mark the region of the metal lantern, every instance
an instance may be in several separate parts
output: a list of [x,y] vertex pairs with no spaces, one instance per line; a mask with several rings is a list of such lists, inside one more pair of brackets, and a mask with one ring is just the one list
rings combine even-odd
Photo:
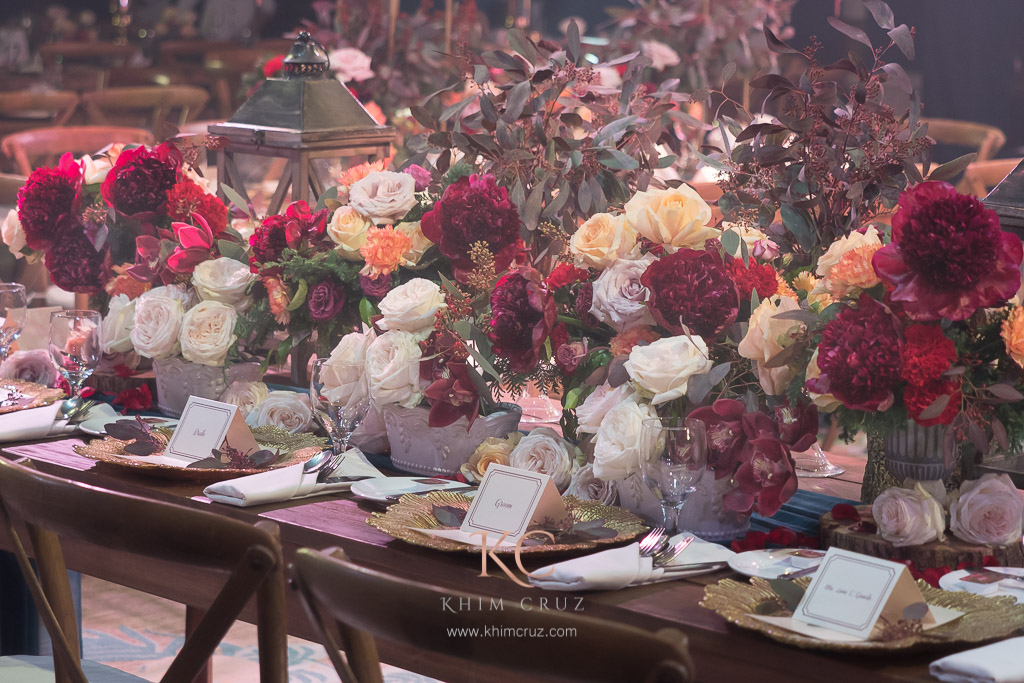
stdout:
[[992,209],[998,214],[1002,228],[1024,238],[1024,162],[1020,162],[1002,181],[997,184],[983,201],[987,208]]
[[361,157],[360,161],[387,157],[397,134],[393,126],[379,125],[347,88],[329,74],[330,61],[325,49],[306,32],[301,32],[284,62],[284,78],[267,78],[227,122],[209,125],[209,133],[227,139],[227,145],[219,152],[217,162],[219,182],[230,186],[249,200],[237,162],[237,155],[252,155],[285,159],[286,164],[267,210],[267,215],[278,214],[289,190],[293,201],[315,202],[326,188],[314,165],[315,160]]

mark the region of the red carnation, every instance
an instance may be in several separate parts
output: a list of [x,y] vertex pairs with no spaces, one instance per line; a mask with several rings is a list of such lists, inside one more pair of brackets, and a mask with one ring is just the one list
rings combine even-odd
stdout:
[[[921,385],[909,385],[904,389],[903,401],[909,416],[919,424],[924,427],[942,424],[949,425],[960,411],[961,405],[961,393],[958,382],[951,380],[935,380]],[[920,419],[921,414],[943,396],[948,396],[948,402],[939,415],[929,419]]]
[[512,263],[520,233],[521,222],[517,208],[508,198],[506,188],[497,186],[493,174],[473,175],[461,178],[446,188],[442,197],[422,218],[421,228],[425,237],[438,245],[438,250],[452,262],[456,279],[462,283],[478,265],[470,258],[470,251],[474,244],[484,242],[494,258],[495,272],[502,272]]
[[542,288],[543,276],[534,268],[522,268],[505,275],[497,282],[491,296],[491,327],[489,335],[494,353],[508,360],[512,371],[521,373],[530,372],[538,363],[541,351],[556,320],[556,309],[554,299]]
[[1020,237],[1001,231],[997,214],[983,205],[978,198],[960,194],[948,183],[926,182],[904,191],[899,200],[899,209],[892,219],[892,242],[876,252],[872,261],[875,271],[890,292],[891,300],[900,305],[909,317],[916,320],[965,320],[978,309],[1000,304],[1015,294],[1021,283],[1020,268],[1024,253]]
[[549,291],[554,291],[562,287],[568,286],[578,282],[584,282],[589,278],[589,274],[588,270],[577,268],[570,263],[560,262],[552,271],[548,276],[546,280],[546,284]]
[[737,287],[741,301],[750,301],[751,293],[756,290],[759,298],[764,299],[776,294],[778,290],[778,280],[772,265],[760,263],[751,258],[749,262],[749,266],[744,264],[742,259],[734,258],[729,260],[728,265],[730,274]]
[[284,249],[288,247],[287,239],[285,231],[286,219],[280,215],[265,217],[250,238],[250,256],[249,261],[252,272],[257,272],[263,264],[279,261],[282,256]]
[[102,291],[107,279],[104,256],[98,252],[71,215],[61,217],[61,239],[53,243],[45,255],[45,265],[54,284],[66,291],[94,294]]
[[168,193],[176,183],[181,159],[180,152],[172,145],[165,143],[151,149],[141,147],[125,150],[118,156],[114,166],[108,173],[101,186],[101,193],[105,201],[122,215],[141,220],[153,218],[153,214],[161,214],[166,212]]
[[62,221],[61,217],[76,213],[76,205],[82,181],[82,170],[79,164],[75,163],[69,153],[61,157],[58,167],[41,167],[34,170],[18,193],[18,216],[24,230],[27,246],[36,250],[43,250],[62,239],[61,228],[72,226],[77,227],[77,223]]
[[938,325],[915,324],[908,326],[904,332],[905,342],[901,350],[901,379],[912,385],[921,386],[942,379],[942,374],[949,370],[957,356],[954,342],[946,336]]
[[168,192],[167,203],[167,212],[172,221],[194,224],[193,214],[197,214],[203,218],[215,236],[220,234],[228,227],[228,210],[224,203],[217,197],[204,191],[200,186],[190,180],[186,179],[174,185]]
[[278,72],[283,70],[285,55],[276,55],[265,62],[263,66],[263,73],[265,78],[273,78]]
[[674,334],[692,333],[707,338],[713,337],[735,320],[738,313],[738,297],[736,287],[729,276],[720,255],[716,252],[700,251],[684,248],[663,257],[651,264],[641,277],[641,283],[652,293],[648,305],[656,321]]

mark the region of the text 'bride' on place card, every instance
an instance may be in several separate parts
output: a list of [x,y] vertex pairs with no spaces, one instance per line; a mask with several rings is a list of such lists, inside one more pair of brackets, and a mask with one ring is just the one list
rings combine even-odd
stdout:
[[251,431],[238,409],[235,405],[197,397],[191,395],[165,451],[165,455],[193,462],[211,457],[214,449],[220,449],[225,443],[244,453],[254,451],[259,448]]
[[514,542],[526,534],[532,523],[558,523],[565,519],[567,514],[564,504],[551,478],[547,475],[500,465],[491,465],[487,470],[460,529],[465,533],[476,534],[483,532],[498,536],[508,534],[507,539]]

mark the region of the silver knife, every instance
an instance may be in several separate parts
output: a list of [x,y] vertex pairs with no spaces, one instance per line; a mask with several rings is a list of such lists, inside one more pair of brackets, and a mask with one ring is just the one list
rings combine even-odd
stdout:
[[329,477],[325,480],[324,484],[336,484],[341,483],[354,482],[372,478],[375,476],[371,475],[353,475],[351,476],[339,476]]
[[708,562],[672,565],[659,567],[667,574],[678,572],[691,571],[703,569],[715,569],[724,568],[728,562],[720,561],[718,562]]

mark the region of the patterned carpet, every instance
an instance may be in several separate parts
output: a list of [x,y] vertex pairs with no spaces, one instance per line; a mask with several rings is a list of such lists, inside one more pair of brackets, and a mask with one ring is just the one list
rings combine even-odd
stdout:
[[[103,663],[151,681],[158,681],[184,641],[184,606],[86,576],[82,576],[84,658]],[[234,625],[213,658],[213,679],[218,683],[247,683],[258,680],[258,662],[255,626],[239,622]],[[294,638],[288,638],[289,680],[296,683],[332,683],[340,681],[321,645]],[[391,667],[384,666],[385,683],[432,683],[433,679]]]

